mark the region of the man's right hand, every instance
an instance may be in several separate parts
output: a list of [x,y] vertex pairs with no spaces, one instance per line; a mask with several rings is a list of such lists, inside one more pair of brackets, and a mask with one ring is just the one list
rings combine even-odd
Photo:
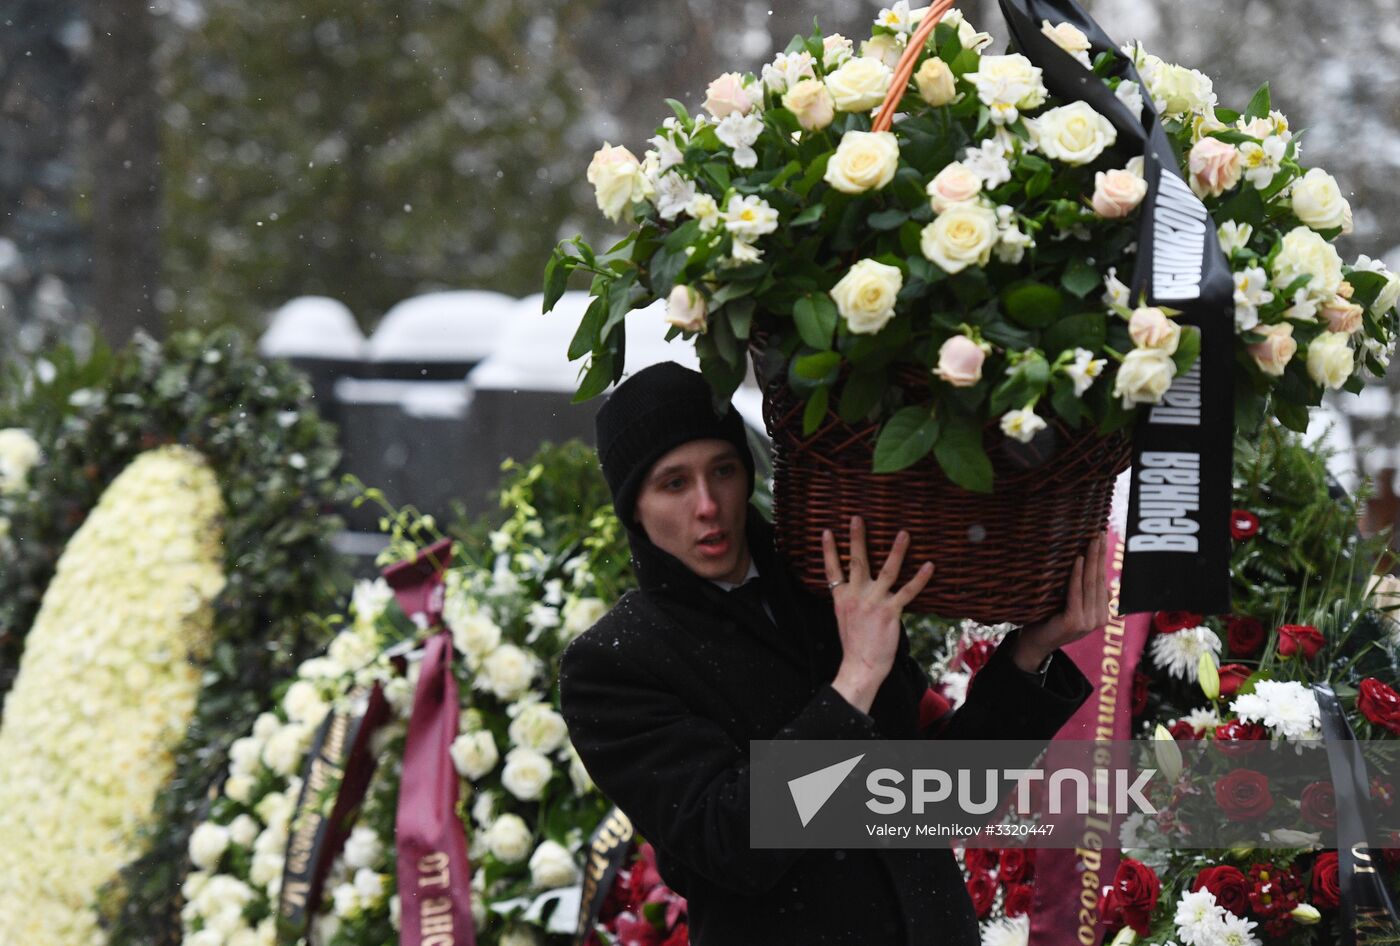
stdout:
[[898,649],[903,609],[925,588],[933,573],[933,563],[925,562],[908,582],[896,591],[892,590],[910,541],[908,531],[899,531],[889,555],[877,575],[871,578],[867,557],[863,520],[853,516],[850,523],[850,575],[844,575],[832,530],[823,530],[823,547],[826,578],[833,585],[832,594],[844,659],[831,686],[861,712],[868,713],[879,688],[889,673]]

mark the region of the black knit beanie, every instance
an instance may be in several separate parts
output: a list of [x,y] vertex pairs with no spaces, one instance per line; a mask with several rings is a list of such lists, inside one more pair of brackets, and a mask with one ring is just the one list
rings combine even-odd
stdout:
[[598,456],[620,521],[631,526],[637,494],[648,471],[665,453],[687,442],[702,439],[720,439],[733,443],[747,470],[749,494],[753,490],[754,464],[741,416],[731,404],[723,417],[715,415],[711,389],[701,374],[673,362],[662,362],[638,371],[616,388],[596,415],[595,427]]

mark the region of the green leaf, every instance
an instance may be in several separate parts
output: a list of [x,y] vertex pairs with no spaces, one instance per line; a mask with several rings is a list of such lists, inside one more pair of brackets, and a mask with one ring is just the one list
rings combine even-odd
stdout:
[[724,310],[729,325],[735,337],[740,341],[747,342],[751,333],[753,313],[757,303],[750,297],[736,300],[727,305]]
[[801,226],[816,222],[822,218],[826,209],[824,204],[818,204],[810,205],[802,211],[790,222],[789,226],[794,227]]
[[927,455],[938,439],[940,424],[935,414],[926,406],[910,406],[902,409],[889,419],[880,431],[874,454],[874,472],[881,473],[895,472],[907,468]]
[[747,280],[726,283],[715,292],[711,300],[711,304],[715,309],[733,300],[750,295],[758,286],[757,281]]
[[609,302],[608,315],[599,334],[600,340],[605,343],[615,327],[621,323],[632,309],[634,301],[631,291],[637,277],[637,270],[632,269],[614,282],[609,291]]
[[730,173],[727,165],[721,161],[712,161],[703,165],[706,172],[722,192],[730,190]]
[[981,429],[974,420],[959,415],[947,420],[943,431],[934,447],[935,456],[944,472],[953,483],[974,492],[991,493],[993,486],[993,473],[990,461],[982,445]]
[[1100,276],[1096,269],[1084,260],[1076,257],[1069,262],[1064,273],[1061,278],[1061,285],[1069,292],[1082,299],[1100,286]]
[[1267,214],[1267,207],[1258,190],[1253,187],[1245,187],[1223,204],[1215,214],[1215,218],[1220,221],[1230,220],[1248,224],[1256,229],[1263,223]]
[[575,395],[572,400],[573,403],[580,403],[588,400],[603,392],[612,381],[613,360],[611,352],[594,354]]
[[825,379],[838,368],[841,360],[841,355],[833,351],[824,351],[798,357],[793,364],[793,371],[798,377],[811,381],[821,381]]
[[658,297],[663,298],[667,297],[687,263],[688,258],[683,249],[672,250],[663,245],[653,256],[648,267],[652,292]]
[[839,415],[844,422],[853,424],[862,419],[875,407],[880,403],[887,386],[885,372],[882,367],[870,370],[855,370],[847,379],[844,385],[838,408]]
[[668,98],[664,101],[671,109],[679,121],[684,125],[688,126],[690,123],[690,116],[685,106],[680,102],[672,98]]
[[1060,318],[1064,307],[1064,296],[1053,287],[1033,282],[1021,282],[1008,287],[1001,295],[1002,305],[1008,316],[1021,325],[1032,328],[1044,328]]
[[794,305],[793,316],[799,335],[804,343],[815,349],[824,350],[830,349],[832,336],[837,324],[838,310],[828,295],[823,293],[805,296]]
[[1053,358],[1061,352],[1075,348],[1083,348],[1096,353],[1102,349],[1106,341],[1107,321],[1105,313],[1083,313],[1067,317],[1049,328],[1044,334],[1041,346],[1048,356]]
[[879,231],[895,230],[909,219],[909,212],[898,208],[893,208],[873,213],[867,218],[867,222],[871,229]]
[[605,294],[593,298],[584,314],[568,349],[567,356],[570,361],[577,359],[593,349],[598,339],[598,333],[608,307],[607,295]]
[[1301,434],[1307,431],[1309,424],[1309,412],[1306,406],[1278,397],[1274,397],[1272,404],[1275,416],[1286,428]]
[[1245,112],[1245,119],[1266,118],[1271,109],[1270,85],[1266,82],[1254,93],[1247,106]]
[[823,386],[817,388],[809,397],[805,406],[803,416],[803,437],[809,436],[817,429],[827,412],[829,397],[829,388]]
[[556,249],[545,268],[542,313],[549,313],[566,290],[569,277],[571,273],[571,262],[560,250]]
[[1200,330],[1193,326],[1182,326],[1178,347],[1173,357],[1178,375],[1183,374],[1190,370],[1200,353],[1201,347],[1201,337]]
[[1088,410],[1085,406],[1081,397],[1075,395],[1072,381],[1062,376],[1058,376],[1054,379],[1051,403],[1057,413],[1068,423],[1073,427],[1078,427],[1082,421],[1088,417]]

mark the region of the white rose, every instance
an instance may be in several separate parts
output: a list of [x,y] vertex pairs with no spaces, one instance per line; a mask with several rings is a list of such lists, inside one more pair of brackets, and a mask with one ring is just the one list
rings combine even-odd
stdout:
[[783,106],[794,114],[800,126],[806,131],[817,131],[827,127],[834,119],[835,103],[828,89],[819,79],[807,78],[795,83],[782,97]]
[[356,892],[365,903],[370,905],[377,904],[383,897],[386,891],[385,875],[376,872],[367,868],[361,868],[356,871],[353,881]]
[[883,188],[892,180],[898,165],[899,149],[894,133],[850,131],[844,134],[835,152],[829,160],[824,176],[826,182],[843,193],[856,194]]
[[0,493],[12,493],[25,489],[29,472],[40,460],[41,452],[37,442],[26,430],[19,428],[0,429]]
[[1041,32],[1056,45],[1087,67],[1091,66],[1087,53],[1092,47],[1085,33],[1068,21],[1052,26],[1048,20],[1042,20]]
[[567,726],[562,716],[545,703],[527,705],[510,724],[508,734],[513,743],[542,753],[552,752],[562,746],[568,737]]
[[253,775],[260,766],[265,738],[269,737],[281,728],[280,720],[270,714],[262,714],[272,720],[271,728],[266,731],[266,736],[262,738],[244,737],[235,740],[230,746],[229,752],[230,760],[230,773]]
[[183,940],[184,946],[225,946],[225,937],[217,930],[210,928],[205,928],[191,935]]
[[1309,296],[1320,301],[1329,299],[1336,295],[1343,279],[1341,259],[1334,247],[1320,235],[1305,225],[1290,230],[1282,239],[1280,249],[1273,261],[1273,285],[1277,288],[1285,288],[1301,275],[1307,275],[1311,277],[1305,288]]
[[930,106],[938,107],[952,103],[957,96],[955,78],[946,62],[936,56],[931,56],[924,61],[913,76],[920,96]]
[[449,624],[455,647],[473,660],[480,660],[493,651],[500,643],[502,635],[501,628],[486,614],[479,611],[456,616]]
[[983,266],[989,261],[991,251],[998,238],[998,222],[995,210],[973,203],[951,206],[923,229],[920,244],[924,256],[950,274],[957,273],[971,265]]
[[546,889],[569,886],[579,881],[580,873],[579,868],[566,848],[550,839],[539,844],[529,861],[532,882],[536,887]]
[[226,827],[209,822],[204,822],[194,829],[189,839],[188,852],[191,860],[196,867],[206,870],[215,870],[230,841],[230,832]]
[[582,761],[573,745],[569,744],[567,748],[569,760],[569,773],[570,779],[576,793],[584,794],[593,790],[595,786]]
[[1175,354],[1179,344],[1180,326],[1169,318],[1160,308],[1143,306],[1135,310],[1129,321],[1129,334],[1137,348],[1159,349],[1170,355]]
[[1071,165],[1083,165],[1094,161],[1105,149],[1116,141],[1116,130],[1106,118],[1095,111],[1087,102],[1077,101],[1065,106],[1051,109],[1027,122],[1033,140],[1040,151],[1049,157]]
[[1211,80],[1199,71],[1159,61],[1144,76],[1150,94],[1164,117],[1179,117],[1189,112],[1202,112],[1213,109],[1216,98]]
[[376,831],[369,827],[360,824],[354,828],[344,844],[343,855],[346,865],[352,868],[369,868],[374,866],[383,852],[383,845]]
[[1159,348],[1137,348],[1128,353],[1118,370],[1115,381],[1114,394],[1122,397],[1125,409],[1137,403],[1158,404],[1170,386],[1176,370],[1171,355]]
[[329,710],[329,705],[322,698],[315,685],[305,680],[298,680],[289,687],[283,699],[283,706],[292,722],[305,724],[313,727],[319,724]]
[[1372,306],[1371,311],[1378,315],[1386,313],[1400,301],[1400,274],[1388,272],[1386,284],[1381,290]]
[[891,69],[877,58],[858,57],[848,60],[824,79],[837,110],[845,112],[867,111],[880,105],[883,101],[893,77]]
[[261,830],[257,820],[246,814],[240,814],[228,826],[229,838],[233,843],[246,848],[251,846]]
[[1292,185],[1291,205],[1294,212],[1303,223],[1317,230],[1327,230],[1341,228],[1346,231],[1351,215],[1349,204],[1342,195],[1337,180],[1320,168],[1312,168]]
[[608,604],[601,599],[594,597],[576,597],[567,599],[561,611],[564,632],[571,640],[591,627],[608,611]]
[[531,852],[532,838],[530,830],[524,821],[519,816],[507,813],[496,819],[485,833],[485,840],[488,850],[501,861],[508,863],[517,863],[524,860]]
[[668,297],[664,322],[688,332],[704,332],[707,327],[707,305],[704,295],[690,286],[677,284],[673,287]]
[[1042,80],[1042,70],[1023,55],[1014,53],[1005,55],[985,55],[981,57],[976,72],[965,74],[964,78],[978,90],[979,99],[988,106],[1010,106],[1017,110],[1033,109],[1044,103],[1047,92]]
[[297,723],[289,723],[272,736],[263,748],[262,761],[277,774],[290,775],[296,772],[299,768],[312,733],[308,727]]
[[639,160],[624,146],[613,147],[606,143],[595,153],[587,169],[587,181],[594,185],[597,205],[608,219],[617,221],[630,204],[642,199],[646,184]]
[[823,41],[823,68],[829,71],[834,69],[850,59],[853,54],[853,42],[839,33],[826,36]]
[[1335,390],[1343,386],[1353,371],[1355,362],[1348,334],[1337,332],[1323,332],[1309,344],[1307,355],[1307,368],[1309,375],[1317,384]]
[[499,754],[490,730],[479,730],[474,732],[463,733],[455,738],[449,750],[456,770],[465,778],[474,781],[482,777],[493,769],[499,760]]
[[942,214],[952,205],[972,200],[982,191],[982,178],[960,162],[954,161],[943,168],[925,187],[934,213]]
[[532,801],[538,799],[553,773],[553,768],[549,760],[543,754],[527,748],[517,747],[507,752],[505,765],[502,771],[502,785],[513,795],[523,801]]
[[529,686],[538,668],[536,658],[531,654],[512,644],[507,643],[499,647],[486,657],[482,664],[480,679],[485,688],[502,700],[510,701],[521,695]]
[[902,287],[902,273],[898,268],[870,259],[863,259],[854,264],[829,292],[840,314],[846,321],[851,332],[857,334],[872,334],[880,331],[893,316],[896,297]]
[[224,784],[224,794],[234,801],[246,804],[250,799],[252,791],[256,784],[256,780],[252,775],[244,774],[233,774],[228,777]]

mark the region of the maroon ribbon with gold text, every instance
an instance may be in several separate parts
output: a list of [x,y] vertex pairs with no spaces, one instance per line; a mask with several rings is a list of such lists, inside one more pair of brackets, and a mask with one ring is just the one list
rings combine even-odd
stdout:
[[[450,748],[458,732],[459,703],[457,682],[452,672],[452,638],[445,628],[427,640],[408,729],[396,818],[397,879],[401,910],[400,946],[475,946],[470,887],[471,872],[464,829],[457,815],[459,778],[450,757]],[[441,625],[444,571],[452,554],[450,540],[441,540],[411,560],[386,569],[385,577],[405,613],[419,625],[429,629]]]

